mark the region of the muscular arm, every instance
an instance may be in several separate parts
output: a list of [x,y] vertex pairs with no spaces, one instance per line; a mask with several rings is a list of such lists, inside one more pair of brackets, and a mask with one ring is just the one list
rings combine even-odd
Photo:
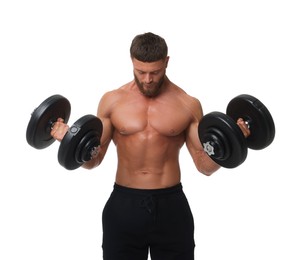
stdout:
[[199,122],[203,115],[202,109],[201,105],[199,101],[195,99],[192,105],[193,117],[192,121],[188,128],[186,132],[186,145],[198,171],[208,176],[212,174],[217,170],[221,167],[213,161],[204,151],[199,138],[198,133],[198,128]]
[[89,161],[83,164],[82,167],[87,169],[91,169],[99,165],[103,160],[109,145],[112,139],[113,131],[113,127],[110,118],[110,109],[111,105],[109,103],[109,96],[111,96],[111,92],[107,92],[102,98],[99,104],[97,113],[97,117],[102,121],[103,125],[103,131],[100,142],[100,146],[99,148],[97,157],[96,157]]

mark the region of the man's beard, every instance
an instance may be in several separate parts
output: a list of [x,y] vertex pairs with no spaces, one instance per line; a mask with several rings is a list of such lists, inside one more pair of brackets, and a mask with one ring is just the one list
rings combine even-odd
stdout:
[[154,97],[158,95],[159,94],[163,84],[164,80],[164,76],[157,82],[153,82],[149,84],[147,84],[140,82],[136,76],[137,75],[134,75],[135,81],[139,89],[142,94],[148,97]]

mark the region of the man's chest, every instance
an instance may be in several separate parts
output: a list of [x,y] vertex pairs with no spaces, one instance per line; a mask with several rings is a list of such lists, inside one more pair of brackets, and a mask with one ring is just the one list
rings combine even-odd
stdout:
[[132,101],[134,102],[125,102],[121,104],[117,104],[111,115],[111,119],[112,123],[115,128],[120,134],[127,135],[145,131],[158,133],[162,135],[169,136],[175,136],[180,134],[187,128],[190,123],[191,118],[190,114],[183,106],[179,105],[162,103],[154,102],[144,103],[138,102]]

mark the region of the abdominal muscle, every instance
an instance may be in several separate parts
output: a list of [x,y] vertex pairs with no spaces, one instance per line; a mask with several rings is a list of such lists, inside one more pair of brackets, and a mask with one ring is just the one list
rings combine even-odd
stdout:
[[184,142],[184,138],[183,134],[176,136],[164,136],[154,132],[150,133],[141,132],[136,134],[126,135],[122,135],[116,132],[114,140],[117,147],[118,160],[118,164],[116,176],[116,183],[120,185],[132,188],[145,189],[157,189],[171,187],[179,183],[180,181],[180,170],[178,158],[180,149]]

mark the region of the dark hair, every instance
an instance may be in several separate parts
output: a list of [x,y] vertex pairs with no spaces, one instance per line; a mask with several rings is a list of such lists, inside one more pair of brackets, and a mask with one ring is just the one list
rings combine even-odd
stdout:
[[158,61],[167,57],[168,52],[168,48],[166,43],[164,39],[161,37],[157,35],[150,32],[142,34],[141,34],[134,37],[131,44],[130,51],[130,55],[131,57],[143,62],[151,62]]

